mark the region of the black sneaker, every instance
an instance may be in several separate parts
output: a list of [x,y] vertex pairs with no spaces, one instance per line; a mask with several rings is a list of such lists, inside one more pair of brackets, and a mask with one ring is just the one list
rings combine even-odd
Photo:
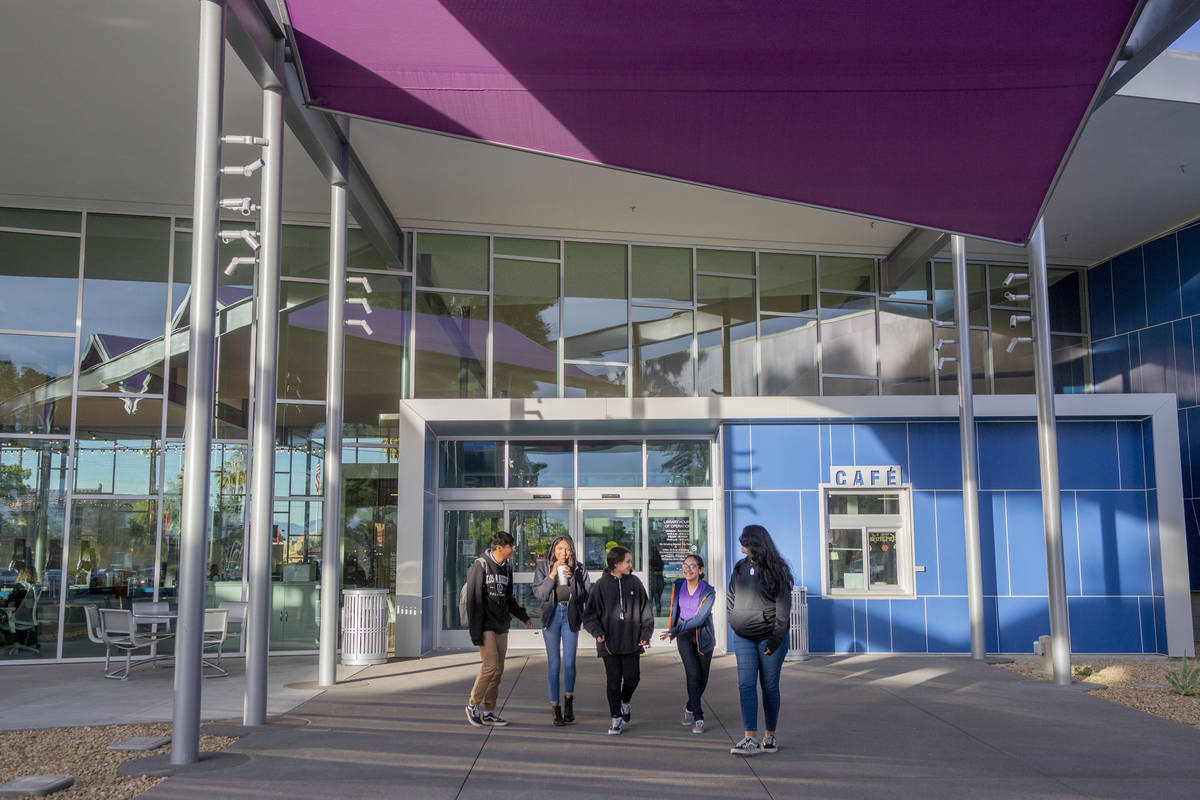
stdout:
[[767,753],[776,753],[778,749],[776,738],[774,735],[764,735],[761,747],[762,752]]
[[626,725],[631,722],[631,707],[629,703],[622,702],[620,705],[620,715]]
[[465,707],[465,711],[469,724],[475,727],[482,727],[483,725],[482,717],[478,707],[473,705],[467,704]]
[[757,741],[752,737],[745,737],[730,749],[731,754],[737,756],[750,757],[758,755],[761,752]]
[[493,711],[485,711],[482,715],[482,724],[497,727],[503,727],[508,725],[509,723]]

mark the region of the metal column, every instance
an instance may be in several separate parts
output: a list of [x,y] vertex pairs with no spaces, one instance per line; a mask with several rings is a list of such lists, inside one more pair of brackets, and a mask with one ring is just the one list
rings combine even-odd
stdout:
[[269,141],[262,154],[265,163],[261,175],[259,281],[256,309],[256,341],[254,369],[255,400],[252,437],[251,520],[249,540],[247,613],[245,645],[246,689],[244,707],[244,725],[265,725],[267,709],[267,683],[269,640],[272,599],[271,554],[274,494],[277,380],[276,367],[278,346],[281,225],[280,202],[283,159],[283,110],[282,87],[275,85],[263,89],[263,137]]
[[954,278],[958,371],[958,394],[966,567],[971,649],[973,659],[982,660],[986,654],[978,499],[978,484],[973,389],[973,374],[971,360],[968,293],[964,236],[954,235],[951,239]]
[[334,183],[331,188],[330,246],[327,367],[324,506],[320,603],[319,670],[318,685],[331,686],[336,683],[336,658],[342,559],[341,554],[342,524],[342,450],[347,231],[347,186],[343,183]]
[[1041,495],[1043,511],[1053,672],[1053,680],[1057,685],[1071,684],[1070,637],[1065,584],[1054,396],[1048,305],[1044,219],[1039,218],[1030,240],[1030,275],[1036,390]]
[[189,361],[185,419],[185,454],[178,583],[178,609],[171,764],[193,764],[199,759],[205,571],[205,548],[210,518],[210,464],[213,409],[217,266],[217,238],[226,8],[221,0],[199,0],[200,19],[193,213],[192,271],[190,313]]

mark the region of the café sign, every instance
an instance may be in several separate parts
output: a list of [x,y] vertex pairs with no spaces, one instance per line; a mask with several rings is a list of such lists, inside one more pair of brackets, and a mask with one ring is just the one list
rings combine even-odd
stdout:
[[899,466],[884,466],[832,466],[830,472],[831,482],[834,486],[843,487],[901,487],[901,471]]

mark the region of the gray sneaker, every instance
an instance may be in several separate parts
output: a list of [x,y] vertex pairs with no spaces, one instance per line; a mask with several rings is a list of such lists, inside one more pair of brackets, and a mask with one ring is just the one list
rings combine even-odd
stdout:
[[625,723],[627,724],[631,722],[631,707],[629,703],[622,702],[620,705],[620,715]]
[[705,724],[704,719],[695,719],[692,729],[692,734],[703,734],[705,729]]
[[746,736],[730,749],[732,755],[747,757],[756,756],[761,752],[757,740],[753,737]]
[[694,713],[689,710],[685,707],[682,718],[681,725],[686,726],[691,725],[695,721],[695,717]]
[[611,718],[611,725],[607,732],[610,735],[618,735],[622,734],[625,723],[622,717],[619,716]]
[[778,751],[777,741],[775,735],[764,735],[761,747],[762,752],[767,753],[774,753]]

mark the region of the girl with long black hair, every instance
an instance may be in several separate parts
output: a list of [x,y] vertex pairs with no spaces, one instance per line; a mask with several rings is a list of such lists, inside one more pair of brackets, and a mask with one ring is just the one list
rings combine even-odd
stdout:
[[[742,552],[747,556],[734,565],[728,588],[727,603],[729,622],[734,634],[732,643],[737,663],[738,681],[744,736],[730,751],[733,755],[745,756],[778,752],[776,733],[780,704],[779,681],[782,663],[788,649],[793,577],[789,566],[780,554],[767,530],[761,525],[753,524],[745,527],[739,538]],[[759,700],[757,686],[761,682],[765,725],[761,746],[756,738]]]
[[[559,536],[553,542],[545,558],[540,560],[536,566],[533,583],[533,595],[543,601],[542,617],[543,639],[547,654],[548,685],[554,726],[562,726],[574,722],[573,700],[576,677],[576,661],[578,634],[591,585],[586,569],[577,559],[571,537]],[[562,678],[562,703],[560,707],[560,673]]]

